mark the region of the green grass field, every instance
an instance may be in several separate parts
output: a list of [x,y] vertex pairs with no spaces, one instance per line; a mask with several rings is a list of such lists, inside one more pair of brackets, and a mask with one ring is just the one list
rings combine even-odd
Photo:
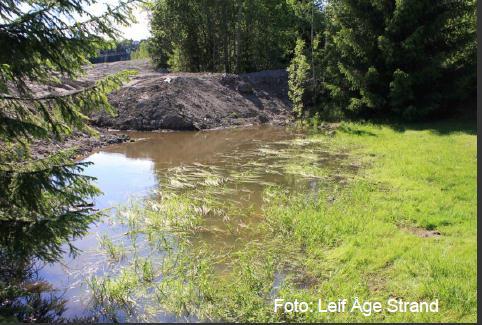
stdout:
[[279,205],[270,212],[280,218],[295,240],[306,248],[304,264],[312,278],[322,280],[304,291],[293,287],[282,292],[288,300],[294,296],[306,301],[319,298],[332,299],[357,297],[361,300],[386,301],[389,297],[400,298],[406,301],[430,301],[439,298],[440,308],[439,313],[381,313],[366,317],[358,313],[332,314],[329,319],[326,314],[310,313],[297,317],[306,320],[353,321],[416,321],[475,322],[477,314],[477,255],[476,136],[474,130],[452,122],[402,128],[344,123],[332,140],[333,146],[351,148],[352,155],[361,159],[364,166],[357,178],[346,187],[339,190],[333,203],[319,203],[303,207],[286,205]]
[[[277,321],[378,322],[475,322],[477,318],[477,256],[476,139],[475,130],[463,123],[441,122],[442,123],[399,127],[366,124],[342,123],[335,136],[326,140],[334,150],[349,150],[352,163],[362,166],[356,176],[345,185],[321,192],[318,201],[306,200],[303,195],[286,195],[276,191],[266,211],[266,227],[273,234],[271,243],[252,247],[241,254],[232,275],[217,283],[212,297],[214,308],[213,318],[237,321]],[[355,296],[361,301],[382,302],[383,311],[366,316],[362,312],[318,313],[316,305],[318,301],[334,301],[346,298],[350,307]],[[389,298],[401,299],[408,302],[439,300],[439,311],[418,313],[404,312],[388,312],[386,303]],[[274,298],[313,302],[313,312],[293,313],[274,312]],[[272,289],[276,272],[286,275],[283,283],[276,293]],[[314,134],[311,139],[325,142],[327,136]]]

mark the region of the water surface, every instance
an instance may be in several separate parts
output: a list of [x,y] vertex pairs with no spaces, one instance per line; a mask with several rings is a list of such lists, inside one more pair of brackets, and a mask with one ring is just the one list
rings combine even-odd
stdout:
[[[191,195],[202,196],[208,191],[225,206],[229,205],[238,209],[227,222],[226,218],[207,217],[204,227],[206,231],[199,233],[195,240],[211,245],[212,249],[218,251],[237,249],[251,239],[252,230],[263,217],[263,191],[270,186],[282,186],[293,191],[303,191],[317,195],[319,184],[325,179],[317,173],[310,174],[296,166],[302,163],[315,167],[322,165],[334,171],[332,176],[336,176],[336,170],[340,165],[340,156],[332,156],[323,145],[303,142],[304,135],[282,128],[266,126],[196,132],[129,132],[130,137],[137,141],[105,147],[84,160],[94,162],[84,172],[97,178],[96,184],[104,194],[95,199],[95,206],[100,209],[107,209],[107,214],[113,216],[118,206],[146,197],[154,199],[164,191],[190,191]],[[113,264],[99,248],[99,237],[106,236],[119,243],[126,243],[127,226],[115,222],[113,218],[106,218],[92,225],[88,235],[73,242],[82,252],[75,258],[66,255],[62,261],[44,266],[39,275],[52,284],[67,299],[65,317],[71,318],[91,315],[90,292],[84,280],[94,276],[108,276],[117,274],[120,268],[128,263],[131,257],[128,253],[123,261]],[[178,319],[161,311],[152,321],[173,321]],[[146,243],[141,241],[140,250],[135,253],[154,258]],[[120,321],[147,320],[141,317],[130,318],[120,316]]]

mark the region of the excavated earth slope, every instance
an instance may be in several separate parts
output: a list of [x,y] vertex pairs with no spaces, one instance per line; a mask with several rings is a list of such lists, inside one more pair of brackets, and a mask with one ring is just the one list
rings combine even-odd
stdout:
[[109,101],[117,110],[117,117],[112,117],[105,113],[95,113],[92,117],[93,125],[124,130],[157,130],[161,129],[182,130],[195,130],[264,123],[284,124],[290,118],[291,106],[287,94],[287,72],[283,70],[275,70],[237,75],[217,73],[168,73],[155,71],[147,61],[123,61],[111,63],[99,64],[88,67],[84,82],[92,82],[106,75],[127,69],[137,70],[138,74],[134,77],[119,90],[109,95]]

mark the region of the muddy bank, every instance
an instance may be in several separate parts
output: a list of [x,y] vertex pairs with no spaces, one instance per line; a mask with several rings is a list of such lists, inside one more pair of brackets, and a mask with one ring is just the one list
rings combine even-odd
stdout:
[[96,80],[108,74],[128,69],[136,69],[139,73],[119,90],[109,95],[109,101],[117,110],[118,114],[115,118],[103,112],[97,113],[91,116],[93,125],[124,130],[157,130],[161,129],[182,130],[196,130],[266,123],[285,124],[290,118],[291,105],[288,97],[287,72],[283,70],[276,70],[238,75],[215,73],[175,73],[157,72],[145,61],[126,61],[93,65],[87,69],[86,80],[91,81]]
[[103,129],[98,129],[99,134],[97,136],[93,136],[86,133],[76,131],[72,135],[60,140],[48,139],[50,140],[38,140],[31,144],[31,150],[32,156],[36,159],[40,159],[45,158],[52,154],[65,149],[74,149],[76,158],[82,158],[94,150],[98,148],[113,144],[124,143],[122,142],[132,141],[128,135],[114,131],[110,131]]

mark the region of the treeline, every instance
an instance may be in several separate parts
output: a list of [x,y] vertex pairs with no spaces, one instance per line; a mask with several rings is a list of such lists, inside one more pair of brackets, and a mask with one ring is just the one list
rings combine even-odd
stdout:
[[[316,110],[326,115],[337,116],[394,117],[409,120],[417,120],[428,117],[439,116],[448,113],[467,99],[476,97],[476,0],[385,0],[329,0],[323,10],[326,22],[325,28],[315,49],[316,87],[309,89],[309,98],[315,98]],[[304,55],[309,58],[310,54],[305,51]]]
[[414,120],[449,112],[455,104],[475,96],[476,74],[476,0],[385,0],[204,0],[157,0],[152,6],[150,53],[157,65],[173,70],[226,72],[236,73],[288,67],[290,78],[290,96],[298,116],[318,113],[327,118],[364,117],[393,117]]
[[289,63],[294,44],[299,33],[306,27],[307,23],[305,15],[301,13],[297,0],[282,1],[276,0],[241,0],[237,1],[227,0],[158,0],[153,4],[152,11],[151,29],[152,33],[151,48],[155,62],[161,67],[168,67],[173,70],[194,71],[210,71],[236,73],[286,67]]

